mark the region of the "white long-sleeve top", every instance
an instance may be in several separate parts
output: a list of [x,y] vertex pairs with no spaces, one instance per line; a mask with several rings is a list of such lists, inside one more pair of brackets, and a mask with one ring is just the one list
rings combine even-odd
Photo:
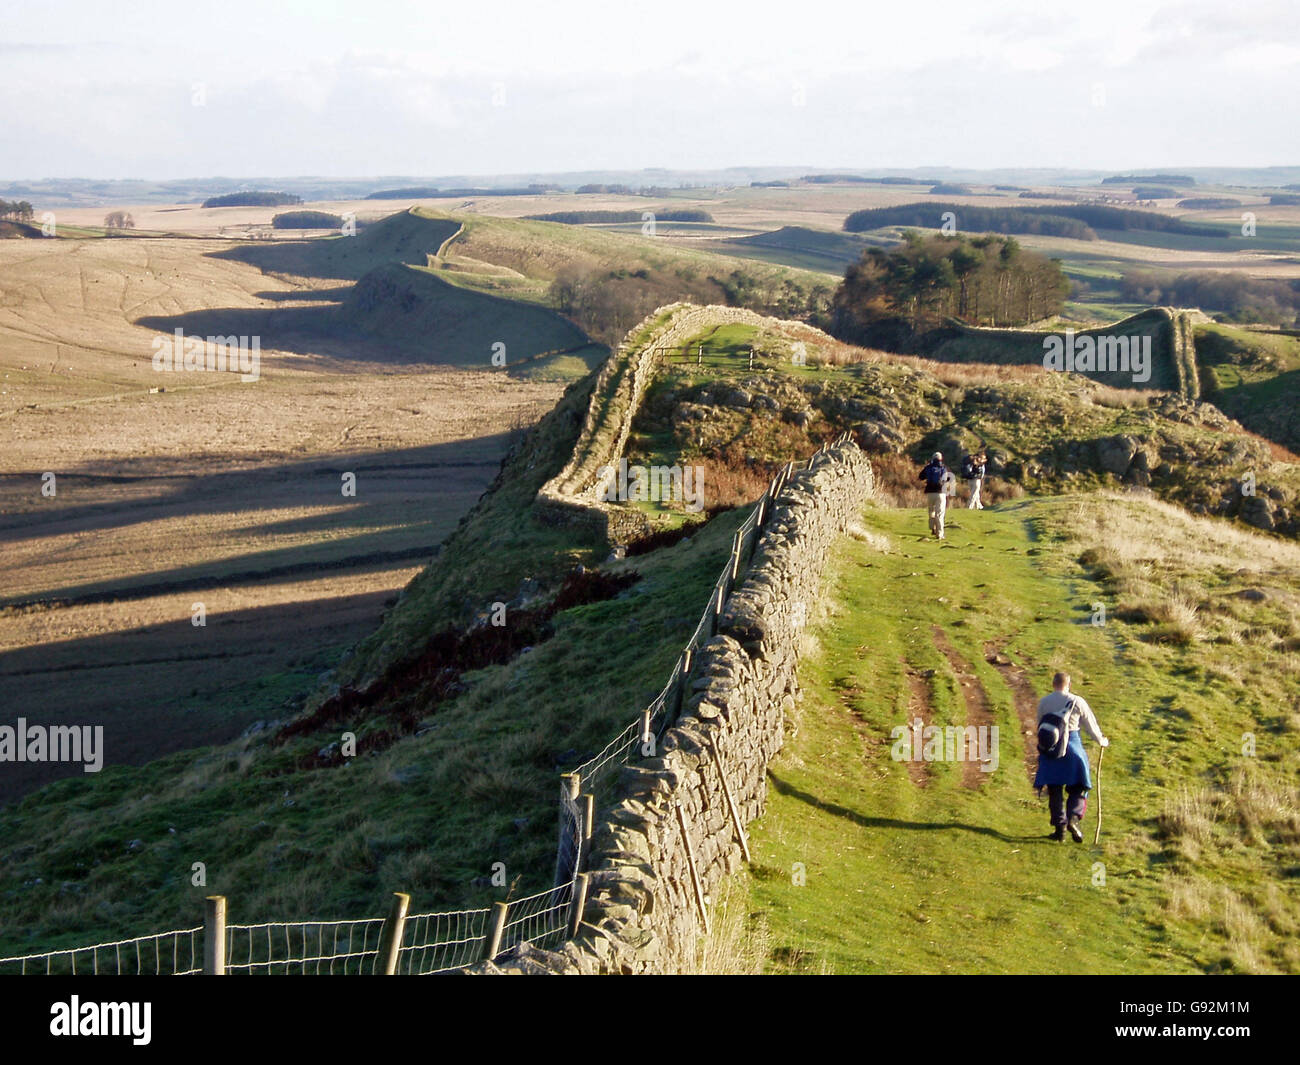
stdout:
[[1037,719],[1039,723],[1048,714],[1056,714],[1064,719],[1070,732],[1079,731],[1081,723],[1093,739],[1101,744],[1105,739],[1095,715],[1088,703],[1081,696],[1054,691],[1040,699],[1037,712]]

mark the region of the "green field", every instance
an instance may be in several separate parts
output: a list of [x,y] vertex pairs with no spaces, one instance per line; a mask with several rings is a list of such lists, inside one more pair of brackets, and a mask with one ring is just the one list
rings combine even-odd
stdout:
[[[769,806],[754,828],[750,911],[767,929],[768,971],[898,973],[941,972],[1294,972],[1298,965],[1300,821],[1296,789],[1299,674],[1295,652],[1297,550],[1261,543],[1253,555],[1240,535],[1150,504],[1093,496],[1005,504],[982,512],[952,511],[945,543],[925,537],[921,510],[867,509],[861,532],[837,550],[812,621],[800,672],[803,694],[792,738],[769,770]],[[1069,669],[1112,742],[1103,770],[1104,823],[1100,846],[1092,847],[1097,795],[1090,799],[1084,846],[1047,840],[1046,804],[1033,797],[1013,675],[1022,673],[1021,715],[1047,690],[1053,670]],[[1000,762],[988,775],[953,761],[910,764],[890,759],[891,730],[919,713],[932,725],[976,723],[982,698],[1000,732]],[[1090,553],[1107,575],[1078,562],[1085,538],[1110,533]],[[1269,589],[1256,608],[1235,593],[1254,586]],[[1105,627],[1090,625],[1098,601],[1109,608]],[[1241,755],[1244,734],[1255,736],[1256,757]],[[806,885],[792,883],[795,862],[806,869]],[[1084,737],[1095,768],[1098,748]]]

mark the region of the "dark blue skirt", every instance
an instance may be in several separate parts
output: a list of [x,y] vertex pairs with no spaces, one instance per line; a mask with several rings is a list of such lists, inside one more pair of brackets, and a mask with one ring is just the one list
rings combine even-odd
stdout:
[[1048,758],[1040,755],[1034,783],[1035,788],[1047,786],[1070,786],[1081,785],[1086,789],[1091,789],[1090,765],[1082,743],[1080,731],[1075,730],[1070,733],[1066,754],[1060,758]]

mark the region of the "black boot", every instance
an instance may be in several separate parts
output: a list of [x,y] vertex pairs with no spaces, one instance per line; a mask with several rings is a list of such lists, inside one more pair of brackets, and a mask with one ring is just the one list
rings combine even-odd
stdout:
[[1059,825],[1054,827],[1053,831],[1049,838],[1055,841],[1064,841],[1065,835],[1065,827]]
[[1074,842],[1079,843],[1083,842],[1083,835],[1080,826],[1080,819],[1076,817],[1069,818],[1068,829],[1069,833]]

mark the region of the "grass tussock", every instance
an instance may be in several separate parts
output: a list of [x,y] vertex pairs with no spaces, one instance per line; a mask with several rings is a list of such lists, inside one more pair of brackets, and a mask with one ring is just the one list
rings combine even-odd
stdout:
[[773,939],[768,923],[763,915],[749,913],[747,889],[733,878],[721,882],[717,903],[712,916],[710,934],[700,938],[693,964],[681,971],[688,975],[762,975],[771,952]]

